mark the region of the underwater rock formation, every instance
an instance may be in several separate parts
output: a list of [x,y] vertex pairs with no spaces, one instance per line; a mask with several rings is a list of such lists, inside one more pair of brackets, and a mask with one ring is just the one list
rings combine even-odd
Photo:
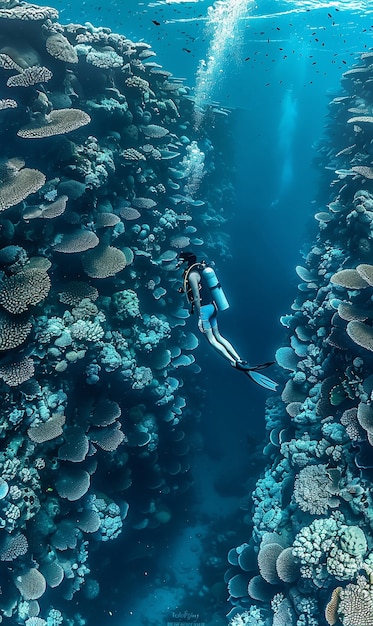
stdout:
[[330,102],[332,145],[326,144],[322,158],[324,167],[336,173],[331,185],[333,194],[327,207],[316,214],[319,230],[316,240],[304,257],[304,264],[296,269],[301,282],[290,314],[282,317],[282,323],[289,331],[289,344],[278,349],[276,356],[278,364],[287,370],[288,378],[281,396],[268,401],[265,418],[270,440],[265,450],[269,465],[253,491],[253,533],[246,543],[229,551],[228,589],[233,608],[229,615],[231,626],[320,626],[324,625],[367,626],[373,624],[373,511],[372,490],[373,468],[373,228],[373,178],[372,155],[373,126],[372,65],[373,56],[371,52],[362,54],[358,64],[342,76],[346,94]]
[[168,522],[172,515],[171,498],[190,486],[188,428],[184,418],[193,414],[185,399],[189,383],[198,371],[193,354],[199,339],[184,328],[188,314],[178,290],[180,279],[174,271],[179,248],[202,244],[199,227],[208,222],[210,241],[224,256],[227,244],[223,236],[214,238],[224,218],[211,204],[218,198],[220,208],[233,189],[225,175],[208,196],[195,197],[215,167],[213,144],[201,128],[195,137],[192,120],[193,104],[186,86],[155,62],[149,45],[91,25],[59,25],[57,10],[16,0],[0,0],[0,137],[3,150],[0,161],[0,382],[2,397],[0,471],[0,620],[29,626],[85,624],[84,615],[64,615],[58,598],[69,600],[83,585],[88,598],[98,594],[98,584],[90,575],[90,547],[118,537],[125,525],[139,530]]

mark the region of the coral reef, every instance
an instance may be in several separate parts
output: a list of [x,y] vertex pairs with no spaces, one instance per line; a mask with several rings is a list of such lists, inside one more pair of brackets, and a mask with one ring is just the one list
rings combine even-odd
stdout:
[[372,624],[373,572],[373,510],[372,506],[373,432],[373,328],[372,324],[373,274],[373,180],[372,171],[373,103],[371,86],[373,52],[361,54],[358,64],[343,75],[344,95],[334,98],[330,105],[332,140],[325,142],[319,159],[325,169],[336,172],[331,183],[332,194],[326,208],[316,214],[318,229],[316,240],[304,254],[304,264],[296,269],[301,282],[291,313],[280,319],[289,332],[289,342],[276,352],[277,363],[287,372],[282,396],[267,402],[266,419],[269,441],[265,449],[268,464],[253,493],[253,532],[243,550],[251,555],[249,559],[228,559],[233,566],[227,571],[228,587],[233,608],[229,615],[231,625],[254,623],[261,626],[319,626],[323,625],[359,626]]
[[207,181],[216,168],[213,145],[203,128],[193,131],[193,104],[186,86],[155,62],[149,45],[89,24],[59,25],[57,10],[17,0],[0,0],[1,145],[7,149],[0,157],[0,384],[2,397],[0,469],[0,621],[35,626],[63,623],[67,626],[86,623],[72,603],[68,614],[59,604],[61,597],[68,601],[83,587],[90,598],[98,594],[98,583],[90,575],[90,550],[99,543],[116,540],[125,525],[139,531],[168,523],[172,516],[172,498],[190,487],[188,433],[199,411],[184,399],[198,369],[193,367],[197,337],[184,329],[188,313],[178,289],[181,277],[174,272],[180,247],[204,244],[197,232],[207,220],[209,225],[209,245],[221,255],[227,254],[226,238],[218,233],[223,219],[220,208],[233,192],[223,166],[219,184],[207,194]]

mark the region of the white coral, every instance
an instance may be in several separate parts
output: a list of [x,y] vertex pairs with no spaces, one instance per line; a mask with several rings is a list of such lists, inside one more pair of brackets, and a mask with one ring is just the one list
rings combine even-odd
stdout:
[[229,626],[257,626],[262,623],[264,623],[264,619],[262,611],[256,606],[251,606],[250,609],[241,613],[237,613],[229,622]]
[[323,464],[309,465],[301,469],[295,480],[294,487],[294,498],[301,510],[316,515],[321,515],[326,513],[330,506],[334,504],[334,500],[331,500],[332,496],[331,490],[332,486],[332,482],[327,472],[328,465]]
[[103,329],[98,322],[94,322],[87,320],[79,320],[72,324],[70,328],[71,336],[78,340],[85,340],[91,342],[98,342],[103,337],[104,333]]
[[345,525],[343,516],[339,515],[328,519],[315,519],[310,526],[302,528],[296,537],[293,544],[293,555],[300,560],[302,577],[312,578],[320,580],[325,578],[327,574],[334,576],[337,580],[347,580],[352,578],[361,567],[363,558],[367,548],[365,536],[361,529],[355,526]]

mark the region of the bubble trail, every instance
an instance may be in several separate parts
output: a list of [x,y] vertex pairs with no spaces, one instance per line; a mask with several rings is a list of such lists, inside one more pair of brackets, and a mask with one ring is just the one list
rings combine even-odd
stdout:
[[208,9],[207,30],[211,32],[211,39],[206,60],[201,60],[196,75],[196,84],[194,92],[195,106],[195,128],[199,127],[203,119],[205,107],[211,102],[213,93],[220,79],[224,74],[224,69],[228,57],[237,56],[240,40],[240,32],[239,27],[240,21],[255,4],[252,0],[218,0]]

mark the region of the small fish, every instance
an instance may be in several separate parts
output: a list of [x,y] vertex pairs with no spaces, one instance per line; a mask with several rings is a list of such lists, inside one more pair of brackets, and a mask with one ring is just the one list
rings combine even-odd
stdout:
[[182,47],[182,50],[188,53],[191,53],[191,50],[184,47],[183,49]]
[[160,26],[161,25],[160,22],[156,21],[157,20],[152,20],[152,23],[156,25],[156,26]]

